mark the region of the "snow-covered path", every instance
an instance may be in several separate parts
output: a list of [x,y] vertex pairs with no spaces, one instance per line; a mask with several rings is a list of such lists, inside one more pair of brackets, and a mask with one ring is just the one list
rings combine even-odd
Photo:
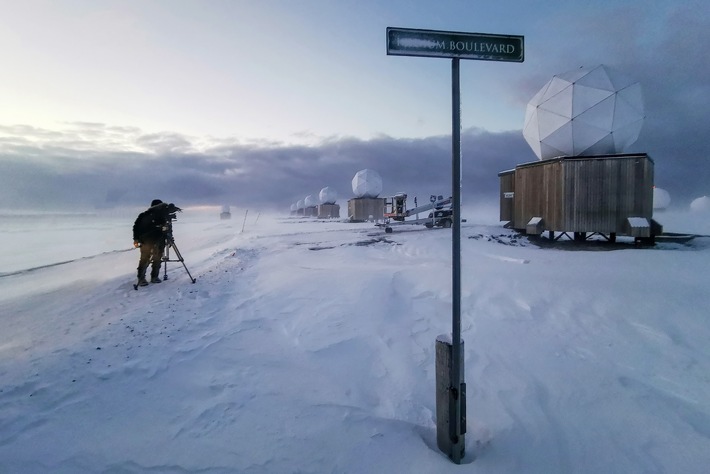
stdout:
[[540,248],[495,225],[469,223],[463,229],[462,317],[469,418],[466,466],[455,466],[435,448],[434,340],[451,329],[450,232],[442,229],[404,228],[388,235],[370,225],[263,218],[242,233],[237,223],[181,222],[177,242],[197,283],[191,284],[179,263],[169,267],[169,281],[133,291],[136,252],[118,251],[0,278],[0,472],[461,472],[511,473],[524,472],[704,472],[710,459],[710,326],[707,315],[710,299],[706,278],[710,247],[704,238],[689,246],[663,245],[653,249],[580,251]]

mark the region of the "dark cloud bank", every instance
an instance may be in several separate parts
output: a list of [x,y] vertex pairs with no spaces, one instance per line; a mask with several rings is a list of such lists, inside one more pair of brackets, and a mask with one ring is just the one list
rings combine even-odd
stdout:
[[[287,212],[292,204],[310,194],[315,196],[327,185],[337,190],[341,206],[352,196],[351,181],[356,172],[367,167],[380,173],[384,183],[382,196],[402,191],[426,203],[430,194],[451,194],[451,136],[440,136],[417,139],[400,139],[384,137],[368,140],[349,138],[330,139],[314,146],[304,146],[236,144],[217,146],[198,152],[192,151],[188,138],[171,134],[161,137],[154,134],[137,138],[142,143],[158,144],[155,151],[134,152],[124,151],[98,152],[75,142],[70,148],[58,145],[6,144],[0,153],[0,207],[6,209],[85,210],[144,206],[156,197],[182,205],[227,205],[258,210],[278,210]],[[688,201],[708,193],[707,140],[699,126],[692,129],[674,126],[672,122],[651,123],[651,132],[630,151],[647,151],[656,161],[656,183],[670,192],[676,202]],[[495,133],[470,128],[462,133],[462,194],[464,203],[493,202],[498,198],[499,172],[537,159],[519,131]]]
[[[46,146],[16,145],[0,154],[2,170],[0,196],[3,209],[90,209],[145,205],[156,196],[183,205],[231,205],[256,209],[288,211],[291,204],[328,186],[337,190],[341,205],[353,196],[351,181],[356,172],[367,167],[381,173],[384,184],[383,195],[402,191],[426,200],[430,194],[451,194],[451,137],[445,136],[416,139],[398,139],[384,137],[368,140],[345,138],[327,140],[316,146],[258,145],[236,144],[211,148],[201,152],[182,151],[181,147],[187,148],[187,139],[170,134],[162,139],[153,135],[140,139],[165,145],[169,141],[179,144],[177,148],[168,146],[168,151],[144,152],[99,152]],[[491,133],[478,130],[467,130],[462,135],[463,186],[465,199],[495,199],[497,195],[497,173],[518,163],[536,159],[519,132]]]

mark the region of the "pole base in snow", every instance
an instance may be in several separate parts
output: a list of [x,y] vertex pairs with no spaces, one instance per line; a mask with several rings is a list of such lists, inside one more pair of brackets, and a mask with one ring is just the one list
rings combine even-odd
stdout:
[[439,335],[436,341],[436,407],[437,429],[437,446],[444,453],[456,464],[461,464],[465,454],[466,408],[463,356],[464,341],[461,341],[460,374],[460,387],[451,387],[452,376],[451,372],[452,352],[452,344],[450,335]]

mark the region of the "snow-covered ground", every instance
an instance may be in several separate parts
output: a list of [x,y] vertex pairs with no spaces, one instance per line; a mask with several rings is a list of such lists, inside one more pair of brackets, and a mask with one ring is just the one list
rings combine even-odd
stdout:
[[[133,290],[138,253],[131,245],[132,216],[4,216],[0,224],[0,473],[190,473],[706,473],[710,464],[710,238],[698,237],[685,244],[663,243],[651,248],[563,244],[540,247],[499,226],[496,208],[486,211],[468,210],[462,233],[462,331],[468,399],[467,457],[463,466],[455,465],[436,448],[435,401],[435,339],[451,330],[451,230],[403,227],[388,235],[372,225],[249,214],[245,222],[237,211],[229,221],[187,209],[175,224],[175,240],[196,283],[192,285],[181,263],[170,263],[167,282]],[[666,213],[658,218],[669,232],[710,234],[708,214]]]

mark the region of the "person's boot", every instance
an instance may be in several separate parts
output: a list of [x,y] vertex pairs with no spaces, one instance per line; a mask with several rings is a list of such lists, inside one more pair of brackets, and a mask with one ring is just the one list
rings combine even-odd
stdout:
[[151,278],[150,282],[153,283],[161,283],[162,281],[159,276],[159,272],[160,268],[158,268],[156,273],[155,269],[151,271]]
[[144,286],[148,285],[148,283],[145,277],[145,271],[141,271],[141,269],[139,269],[138,274],[138,280],[137,285],[140,286]]

